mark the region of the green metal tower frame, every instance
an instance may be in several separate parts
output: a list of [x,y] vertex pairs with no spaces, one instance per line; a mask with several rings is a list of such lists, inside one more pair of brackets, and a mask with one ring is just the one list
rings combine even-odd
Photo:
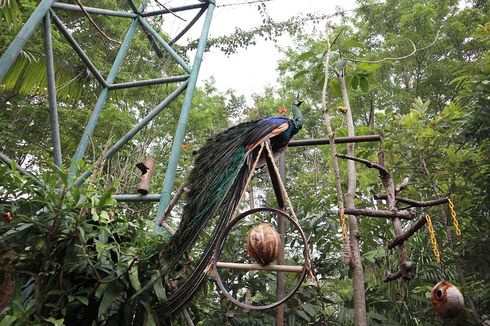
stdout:
[[[104,159],[109,159],[117,152],[177,97],[185,91],[183,103],[172,146],[161,194],[139,195],[115,195],[117,201],[159,201],[159,206],[155,220],[155,228],[160,227],[156,224],[169,203],[173,186],[191,104],[207,40],[215,6],[215,0],[200,0],[194,4],[145,12],[148,0],[143,0],[139,9],[133,0],[127,0],[132,11],[117,11],[83,6],[84,11],[90,14],[122,17],[133,20],[120,47],[111,69],[106,78],[100,73],[55,13],[55,10],[82,11],[80,6],[48,0],[42,0],[9,46],[0,58],[0,81],[3,79],[38,26],[43,22],[43,33],[47,72],[48,103],[55,165],[59,167],[62,165],[62,151],[60,141],[60,129],[58,120],[53,50],[52,46],[51,25],[54,24],[83,62],[102,88],[89,120],[70,164],[69,179],[77,185],[82,184],[93,171],[87,170],[75,180],[74,177],[78,171],[77,162],[83,158],[109,94],[111,90],[169,83],[181,83],[178,87],[148,114],[137,123],[104,154]],[[187,75],[167,77],[122,83],[115,83],[115,79],[128,51],[138,26],[154,37],[176,63],[184,69]],[[189,10],[197,10],[197,14],[188,23],[173,39],[167,42],[149,23],[146,17],[169,14]],[[206,12],[193,64],[189,66],[186,62],[172,47],[199,19]],[[37,185],[43,185],[36,177],[18,166],[20,172],[36,180]],[[9,166],[12,160],[0,151],[0,160]]]

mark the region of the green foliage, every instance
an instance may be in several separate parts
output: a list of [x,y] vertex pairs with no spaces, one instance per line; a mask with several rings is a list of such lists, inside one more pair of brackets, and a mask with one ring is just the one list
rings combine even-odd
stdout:
[[147,282],[156,268],[152,258],[157,253],[158,244],[164,239],[157,235],[150,236],[146,234],[147,223],[143,219],[131,221],[123,217],[122,212],[117,211],[112,195],[114,187],[100,193],[94,186],[80,187],[69,185],[65,173],[43,174],[44,187],[40,188],[31,181],[21,176],[15,169],[1,166],[0,182],[1,212],[12,212],[13,221],[0,224],[0,238],[3,244],[2,253],[10,252],[10,261],[3,260],[1,265],[13,267],[13,280],[17,289],[26,284],[26,290],[14,292],[11,305],[2,312],[3,319],[9,321],[8,325],[42,324],[43,320],[56,325],[65,323],[74,324],[91,321],[105,322],[109,324],[118,324],[126,315],[136,322],[142,318],[133,314],[152,313],[149,304],[154,298],[149,294],[135,302],[125,300],[142,287],[140,282]]

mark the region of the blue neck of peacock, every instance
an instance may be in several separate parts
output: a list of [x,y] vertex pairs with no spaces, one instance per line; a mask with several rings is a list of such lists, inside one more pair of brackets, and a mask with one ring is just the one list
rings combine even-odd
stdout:
[[293,120],[294,130],[295,128],[294,133],[298,132],[302,127],[304,120],[302,115],[299,109],[299,104],[300,106],[301,102],[297,102],[297,103],[292,104],[293,117],[292,122]]

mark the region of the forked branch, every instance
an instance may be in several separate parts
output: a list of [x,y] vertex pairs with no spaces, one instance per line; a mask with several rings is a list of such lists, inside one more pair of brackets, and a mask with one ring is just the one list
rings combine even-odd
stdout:
[[336,154],[336,156],[342,158],[350,160],[355,161],[362,163],[368,167],[368,168],[372,168],[377,169],[380,173],[385,174],[389,174],[389,173],[386,169],[386,168],[378,164],[372,162],[368,160],[351,156],[343,154]]

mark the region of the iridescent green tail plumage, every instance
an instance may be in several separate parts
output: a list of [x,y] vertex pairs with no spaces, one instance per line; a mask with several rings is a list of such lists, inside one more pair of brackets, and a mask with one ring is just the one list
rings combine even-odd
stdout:
[[[178,261],[182,256],[194,243],[202,230],[213,216],[219,215],[228,221],[227,213],[232,214],[236,206],[236,200],[228,197],[236,192],[229,192],[232,185],[242,179],[247,177],[249,172],[246,164],[247,157],[243,140],[243,136],[252,122],[233,127],[209,140],[204,147],[199,150],[195,161],[195,165],[190,174],[188,181],[190,189],[186,206],[184,208],[181,222],[177,231],[160,253],[160,262],[164,273],[172,271]],[[240,190],[237,195],[241,194],[241,185],[234,184]]]

